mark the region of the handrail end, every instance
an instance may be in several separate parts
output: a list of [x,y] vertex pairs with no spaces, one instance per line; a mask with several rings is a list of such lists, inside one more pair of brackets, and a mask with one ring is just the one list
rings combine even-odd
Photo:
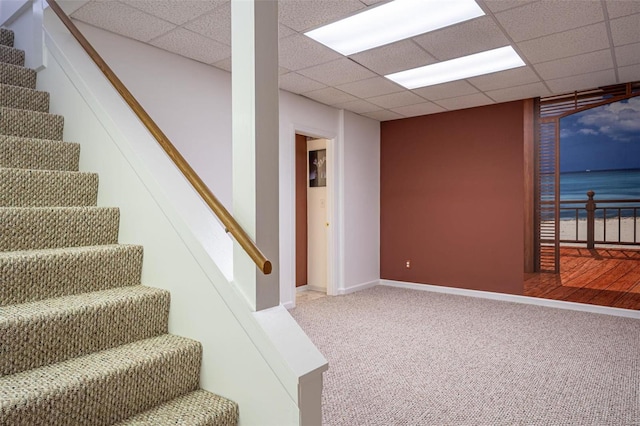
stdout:
[[262,270],[262,272],[266,275],[267,275],[271,274],[272,270],[272,263],[268,260],[267,259],[263,265]]

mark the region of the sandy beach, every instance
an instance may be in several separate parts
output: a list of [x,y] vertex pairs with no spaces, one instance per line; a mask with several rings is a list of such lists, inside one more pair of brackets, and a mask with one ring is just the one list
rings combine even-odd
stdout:
[[[595,241],[634,243],[634,218],[622,218],[619,231],[618,218],[611,218],[606,220],[606,240],[605,237],[605,222],[603,218],[595,219]],[[576,219],[562,219],[560,222],[560,240],[572,240],[576,238]],[[580,219],[578,222],[578,239],[586,241],[587,231],[587,226],[586,219]],[[640,243],[640,217],[635,219],[635,242]]]

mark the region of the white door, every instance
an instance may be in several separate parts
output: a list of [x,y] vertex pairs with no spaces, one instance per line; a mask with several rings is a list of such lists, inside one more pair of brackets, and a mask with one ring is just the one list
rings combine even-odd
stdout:
[[326,292],[327,284],[327,234],[328,230],[327,215],[327,139],[315,139],[307,142],[307,177],[307,224],[308,234],[307,243],[308,247],[307,268],[308,279],[307,284],[309,289]]

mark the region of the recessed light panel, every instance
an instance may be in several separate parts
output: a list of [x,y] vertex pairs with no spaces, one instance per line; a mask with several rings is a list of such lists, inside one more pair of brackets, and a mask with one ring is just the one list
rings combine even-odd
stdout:
[[524,66],[524,62],[510,45],[503,47],[421,67],[386,75],[385,77],[408,89],[413,89],[477,76]]
[[363,12],[305,33],[309,37],[346,56],[455,24],[484,15],[483,11],[474,0],[396,0],[377,7],[370,8]]

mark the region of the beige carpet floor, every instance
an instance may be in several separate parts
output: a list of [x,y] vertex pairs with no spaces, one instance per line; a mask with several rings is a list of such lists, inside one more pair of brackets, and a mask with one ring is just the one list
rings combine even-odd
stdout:
[[323,423],[330,425],[640,425],[640,320],[457,296],[379,286],[346,296],[321,298],[299,304],[291,313],[329,361],[323,394]]

